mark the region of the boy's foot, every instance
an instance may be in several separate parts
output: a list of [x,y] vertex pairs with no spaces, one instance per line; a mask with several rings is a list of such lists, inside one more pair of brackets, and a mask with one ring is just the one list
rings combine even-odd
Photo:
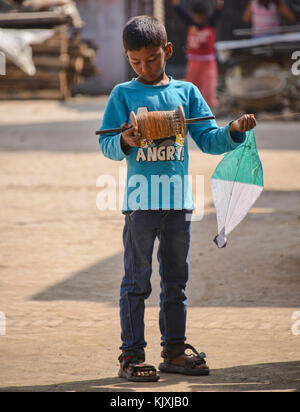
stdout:
[[[164,358],[164,362],[159,365],[159,370],[163,372],[172,373],[178,373],[188,375],[209,375],[209,369],[205,361],[206,356],[203,352],[199,353],[189,344],[185,344],[180,350],[175,350],[171,352],[162,352],[162,357]],[[193,352],[190,355],[184,352],[189,349]]]
[[123,354],[119,356],[120,367],[118,376],[124,378],[129,381],[138,382],[156,382],[160,378],[157,374],[155,367],[151,365],[144,363],[143,360],[139,360],[137,357],[131,356],[127,356]]

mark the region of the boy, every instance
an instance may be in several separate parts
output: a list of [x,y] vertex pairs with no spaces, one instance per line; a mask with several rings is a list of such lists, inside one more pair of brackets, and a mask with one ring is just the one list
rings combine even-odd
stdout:
[[223,1],[215,1],[215,11],[208,19],[208,10],[206,5],[202,2],[198,0],[192,2],[190,14],[180,3],[180,0],[172,0],[172,4],[177,14],[181,17],[188,27],[187,36],[187,44],[186,48],[187,66],[185,80],[191,82],[197,86],[209,106],[213,111],[218,105],[218,101],[216,96],[216,92],[218,80],[218,71],[215,48],[215,40],[216,36],[215,27],[217,20],[220,16],[223,5]]
[[[149,297],[151,290],[152,253],[155,239],[159,239],[158,261],[160,266],[161,286],[159,323],[161,334],[162,356],[165,361],[158,366],[161,371],[198,375],[208,374],[209,370],[205,362],[204,355],[185,343],[186,309],[186,297],[185,290],[189,272],[190,220],[186,218],[186,213],[194,210],[191,188],[184,177],[188,175],[188,141],[179,137],[144,142],[138,134],[138,129],[128,125],[130,112],[175,110],[181,104],[187,117],[211,116],[211,111],[196,87],[189,82],[177,81],[168,76],[165,71],[167,60],[172,56],[173,50],[172,44],[168,41],[165,27],[155,18],[148,16],[138,16],[127,22],[123,32],[123,40],[126,57],[137,75],[135,79],[116,86],[110,95],[103,119],[101,130],[122,127],[127,128],[123,133],[100,136],[99,141],[103,154],[111,159],[120,161],[126,158],[128,170],[124,202],[122,211],[125,215],[125,224],[123,232],[125,274],[122,280],[120,293],[121,347],[119,376],[132,381],[157,381],[159,377],[154,366],[144,364],[146,343],[144,335],[144,319],[145,299]],[[199,148],[206,153],[219,154],[234,149],[246,138],[244,132],[253,128],[256,123],[253,115],[246,115],[222,128],[218,128],[215,121],[189,126],[188,130]],[[157,177],[171,178],[175,190],[169,190],[170,196],[166,196],[166,191],[157,194],[152,185]],[[184,352],[189,349],[196,353],[189,356]]]

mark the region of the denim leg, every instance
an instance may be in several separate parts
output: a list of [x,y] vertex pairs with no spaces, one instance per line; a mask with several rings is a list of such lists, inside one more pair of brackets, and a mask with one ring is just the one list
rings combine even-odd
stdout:
[[145,305],[144,301],[148,298],[152,290],[150,280],[152,272],[152,257],[154,244],[157,232],[155,221],[148,211],[137,211],[130,214],[126,214],[123,233],[124,255],[124,267],[125,273],[121,283],[120,298],[120,309],[121,331],[122,346],[120,348],[124,353],[131,354],[143,354],[146,346],[144,335],[144,317]]
[[185,335],[186,325],[186,309],[187,299],[185,291],[189,273],[190,227],[191,229],[191,223],[185,219],[186,211],[168,211],[165,217],[158,236],[160,242],[158,252],[158,258],[160,267],[161,285],[159,322],[161,334],[162,344],[165,350],[169,350],[184,343],[186,339]]

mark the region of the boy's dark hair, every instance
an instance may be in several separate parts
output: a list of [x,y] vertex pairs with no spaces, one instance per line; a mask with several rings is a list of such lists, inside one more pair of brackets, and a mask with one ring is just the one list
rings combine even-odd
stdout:
[[133,18],[127,22],[124,28],[123,33],[123,43],[125,51],[139,50],[143,47],[153,46],[157,47],[162,46],[164,49],[168,41],[167,34],[165,27],[157,18],[151,16],[145,15],[141,15]]
[[206,4],[201,1],[197,0],[194,0],[191,5],[191,9],[192,13],[206,15],[208,14],[208,9],[206,5]]

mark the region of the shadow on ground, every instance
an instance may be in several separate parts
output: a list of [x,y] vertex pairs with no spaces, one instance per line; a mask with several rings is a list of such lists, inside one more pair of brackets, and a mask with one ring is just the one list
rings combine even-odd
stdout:
[[[82,111],[76,104],[69,103],[70,109],[75,110],[79,112],[79,117],[57,121],[42,122],[38,123],[8,124],[1,125],[0,148],[6,151],[38,151],[61,152],[91,152],[100,153],[98,138],[94,133],[101,126],[102,113],[104,106],[100,104],[97,113],[97,105],[83,105]],[[259,150],[300,150],[299,127],[299,122],[274,122],[271,124],[268,122],[261,122],[255,130],[257,143]],[[93,118],[89,120],[80,118],[80,113],[85,111],[94,114]],[[188,137],[189,145],[189,150],[199,150],[191,137]],[[219,125],[225,125],[226,123],[223,119]],[[272,130],[272,134],[270,137],[270,130]]]
[[200,377],[191,377],[182,375],[168,374],[161,374],[161,379],[155,383],[131,383],[116,377],[82,381],[67,382],[49,385],[25,386],[8,387],[0,388],[0,392],[66,392],[70,391],[79,392],[139,392],[147,390],[158,391],[163,388],[164,392],[168,391],[168,387],[182,383],[186,383],[188,387],[188,392],[217,391],[272,391],[287,390],[296,392],[300,392],[300,361],[292,362],[268,363],[262,364],[248,365],[212,370],[210,376]]
[[[259,208],[273,208],[274,212],[259,214],[250,214],[240,226],[230,235],[229,244],[225,250],[219,250],[212,241],[216,228],[216,216],[213,214],[206,216],[200,224],[195,223],[195,230],[192,236],[191,253],[191,272],[190,281],[192,285],[189,302],[189,306],[229,306],[238,306],[299,307],[300,277],[299,240],[299,217],[294,209],[300,200],[300,191],[283,192],[277,191],[265,191],[255,206]],[[123,253],[119,252],[75,273],[61,282],[55,284],[30,298],[37,301],[53,301],[62,300],[104,302],[117,305],[119,297],[119,287],[123,272]],[[153,274],[152,278],[154,295],[148,301],[149,306],[156,306],[159,286],[158,266],[156,259],[156,250],[153,254]],[[195,299],[193,289],[198,291],[210,282],[215,278],[213,287],[214,293],[209,297],[205,295],[203,300]],[[219,298],[233,290],[232,285],[237,288],[240,282],[240,295],[233,297],[230,301]],[[286,229],[292,231],[287,244],[277,241],[273,241],[274,236],[279,240]],[[238,254],[245,251],[249,247],[252,251],[241,261]],[[248,237],[247,233],[252,233],[255,227],[256,246],[250,243],[253,236]],[[266,245],[265,253],[261,253],[261,244]],[[282,210],[282,204],[286,204],[285,210]],[[248,281],[251,274],[252,280]]]

